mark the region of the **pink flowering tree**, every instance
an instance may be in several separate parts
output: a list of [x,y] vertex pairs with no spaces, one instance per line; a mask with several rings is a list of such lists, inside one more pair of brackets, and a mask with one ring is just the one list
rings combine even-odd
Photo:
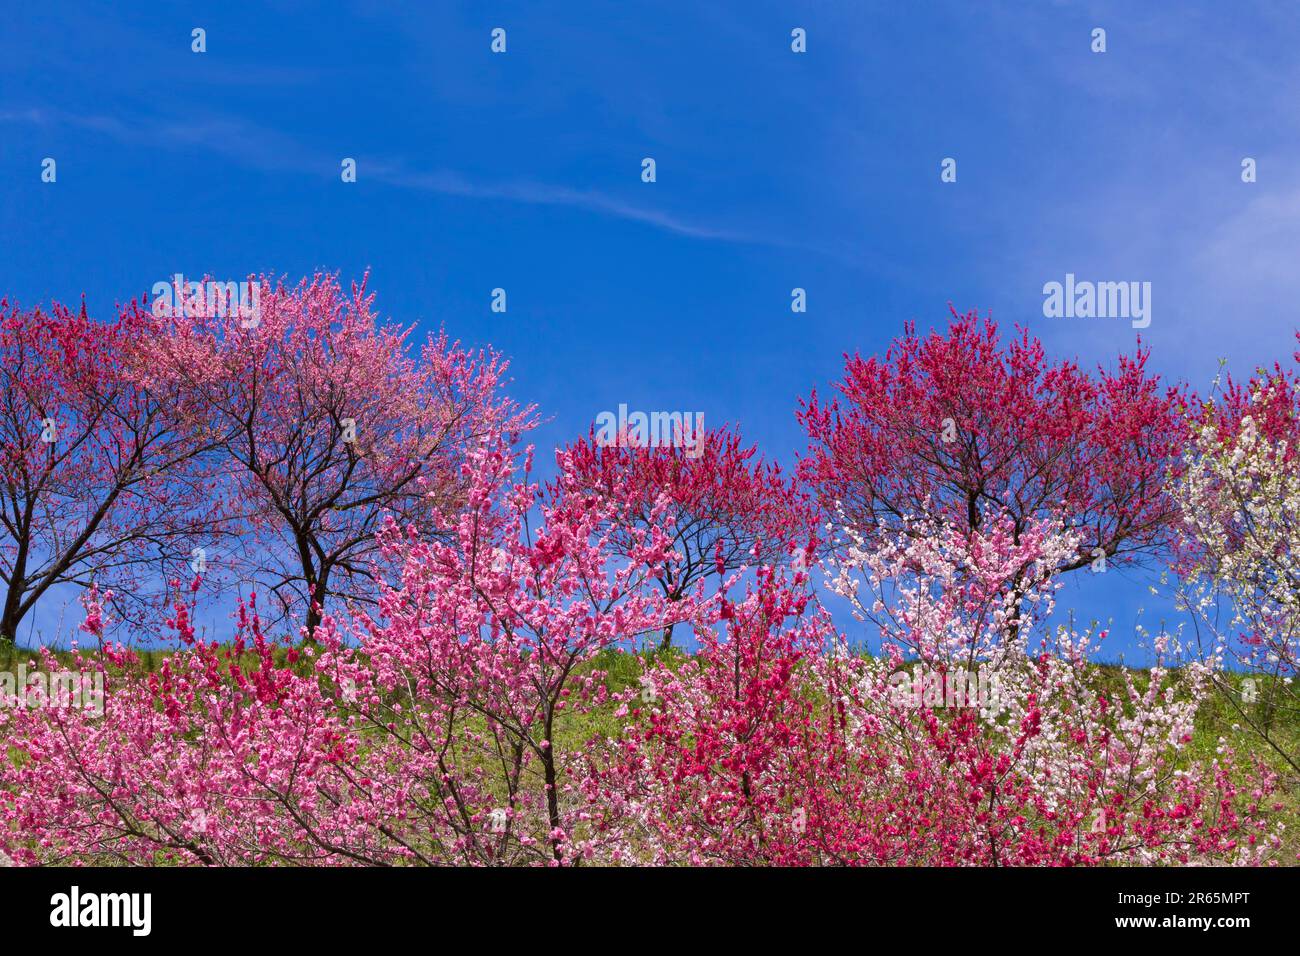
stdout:
[[652,585],[672,551],[663,515],[612,546],[611,507],[587,497],[571,474],[571,458],[560,454],[561,477],[549,487],[511,481],[513,462],[503,450],[478,455],[469,473],[468,506],[440,519],[441,536],[423,541],[391,524],[384,535],[385,552],[401,562],[400,582],[384,588],[376,619],[362,622],[363,667],[337,642],[321,663],[327,669],[351,659],[353,670],[342,677],[357,684],[356,714],[377,738],[370,762],[396,771],[374,776],[374,799],[385,805],[404,800],[404,824],[414,830],[408,842],[426,857],[485,864],[526,863],[566,864],[617,855],[621,838],[619,804],[604,799],[592,783],[592,770],[606,763],[615,742],[581,730],[594,715],[614,704],[604,666],[644,636],[697,611],[695,596],[671,603]]
[[[723,427],[705,431],[696,448],[600,445],[593,436],[575,442],[566,451],[566,480],[603,502],[609,516],[610,547],[626,555],[647,529],[667,516],[676,560],[664,564],[657,581],[668,601],[681,601],[697,584],[712,575],[723,576],[746,567],[795,563],[806,566],[816,543],[816,514],[801,491],[781,473],[779,466],[763,461],[754,446],[744,447],[739,435]],[[673,631],[671,625],[663,631],[661,647],[671,646]]]
[[408,329],[377,318],[363,283],[345,294],[334,277],[318,275],[291,288],[261,278],[256,309],[213,308],[207,297],[193,303],[184,289],[166,318],[167,330],[152,343],[154,380],[175,383],[202,412],[206,433],[219,449],[229,497],[250,530],[247,546],[229,554],[228,575],[272,596],[282,609],[303,608],[307,632],[313,634],[332,597],[367,601],[374,592],[371,576],[377,533],[390,515],[402,524],[429,525],[431,502],[447,508],[464,499],[460,465],[473,448],[528,427],[531,414],[498,394],[507,365],[492,353],[468,351],[439,334],[414,351]]

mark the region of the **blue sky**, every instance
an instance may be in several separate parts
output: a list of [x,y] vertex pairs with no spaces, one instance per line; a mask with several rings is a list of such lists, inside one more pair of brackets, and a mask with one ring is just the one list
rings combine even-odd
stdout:
[[[0,292],[25,304],[81,298],[99,315],[177,272],[237,279],[251,272],[371,274],[381,311],[509,354],[516,398],[537,403],[549,420],[534,436],[543,449],[583,432],[602,409],[702,409],[707,423],[735,422],[770,455],[792,465],[803,436],[793,416],[798,397],[839,377],[844,351],[881,352],[907,321],[945,326],[948,304],[991,312],[1003,325],[1026,324],[1057,355],[1095,364],[1133,346],[1137,334],[1124,319],[1044,319],[1042,284],[1065,277],[1152,282],[1152,366],[1205,388],[1223,355],[1239,373],[1292,352],[1300,282],[1300,138],[1296,102],[1300,8],[1290,3],[750,3],[384,3],[12,4],[0,40]],[[1114,616],[1121,636],[1147,599],[1139,578],[1109,572],[1068,591],[1067,603]],[[492,288],[507,289],[508,313],[489,310]],[[807,313],[790,312],[790,290],[807,289]],[[42,158],[57,159],[58,182],[41,183]],[[358,160],[358,182],[340,181],[342,158]],[[489,51],[492,28],[507,30],[507,53]],[[807,54],[790,51],[792,28],[807,30]],[[957,183],[939,181],[944,157],[957,159]],[[1241,182],[1242,158],[1257,160],[1258,182]],[[207,53],[191,53],[192,28],[206,29]],[[642,158],[656,159],[657,183],[640,181]],[[1090,52],[1093,28],[1106,29],[1107,52]]]

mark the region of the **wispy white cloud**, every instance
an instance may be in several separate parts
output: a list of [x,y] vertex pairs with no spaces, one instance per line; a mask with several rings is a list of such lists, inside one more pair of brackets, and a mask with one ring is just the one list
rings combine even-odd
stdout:
[[529,204],[570,206],[647,224],[672,232],[698,239],[744,242],[761,241],[743,232],[699,224],[664,211],[627,202],[602,192],[529,181],[490,183],[475,181],[451,171],[410,171],[394,165],[373,162],[367,164],[366,173],[392,186],[453,196],[511,201]]
[[1283,190],[1260,192],[1206,237],[1197,257],[1197,268],[1212,274],[1218,280],[1266,285],[1292,298],[1300,289],[1300,269],[1296,266],[1300,257],[1300,187]]
[[[283,134],[236,119],[210,118],[199,121],[159,120],[129,123],[110,116],[77,114],[45,109],[0,111],[0,123],[21,123],[86,130],[107,135],[119,141],[170,149],[201,148],[219,153],[252,168],[268,170],[291,170],[324,176],[336,176],[339,158],[320,155]],[[395,188],[457,197],[576,208],[650,226],[695,239],[786,246],[781,239],[760,237],[740,230],[708,225],[662,209],[632,203],[604,192],[526,180],[493,182],[478,180],[449,169],[414,170],[395,163],[358,156],[358,162],[363,174]]]

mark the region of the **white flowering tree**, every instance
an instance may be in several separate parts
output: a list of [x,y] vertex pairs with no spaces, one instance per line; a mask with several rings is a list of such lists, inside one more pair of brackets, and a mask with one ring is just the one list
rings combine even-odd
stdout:
[[1176,494],[1183,512],[1183,548],[1180,558],[1180,603],[1189,611],[1200,639],[1203,657],[1213,665],[1214,680],[1242,724],[1252,729],[1291,768],[1300,773],[1300,753],[1278,717],[1297,709],[1297,657],[1300,650],[1300,563],[1293,545],[1300,537],[1300,459],[1296,437],[1300,384],[1292,376],[1279,374],[1246,387],[1230,389],[1221,405],[1197,423],[1187,457],[1188,467]]

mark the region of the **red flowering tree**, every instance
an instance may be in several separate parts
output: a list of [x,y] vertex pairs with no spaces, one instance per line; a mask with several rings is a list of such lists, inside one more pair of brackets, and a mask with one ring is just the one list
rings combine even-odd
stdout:
[[[679,601],[699,582],[712,575],[723,576],[742,567],[807,562],[815,543],[815,512],[805,496],[775,463],[765,462],[753,446],[744,447],[740,435],[726,428],[707,429],[697,447],[639,447],[624,444],[600,445],[593,436],[574,442],[565,452],[565,479],[576,493],[589,495],[608,506],[610,547],[626,555],[644,533],[666,516],[676,559],[664,564],[657,581],[668,601]],[[673,630],[671,625],[662,632],[661,647],[671,646]]]
[[1099,559],[1133,560],[1168,546],[1177,510],[1166,487],[1178,470],[1186,432],[1181,419],[1184,396],[1146,371],[1147,350],[1119,359],[1117,370],[1088,374],[1071,362],[1049,362],[1039,341],[1024,331],[1004,345],[993,322],[954,312],[950,329],[921,337],[910,324],[882,358],[848,357],[838,396],[828,404],[814,392],[798,412],[811,444],[799,468],[832,518],[871,538],[909,528],[909,520],[932,516],[977,533],[992,515],[1011,520],[1013,536],[1023,534],[1032,523],[1047,518],[1078,538],[1079,551],[1062,562],[1060,572],[1084,567]]
[[161,381],[146,386],[140,382],[141,348],[158,333],[151,316],[135,307],[124,309],[112,322],[100,322],[60,306],[28,312],[0,301],[0,531],[1,641],[16,641],[19,627],[39,600],[61,585],[87,586],[93,581],[117,584],[119,612],[137,615],[183,562],[191,560],[191,548],[218,533],[220,521],[210,488],[198,466],[205,442],[176,386]]

